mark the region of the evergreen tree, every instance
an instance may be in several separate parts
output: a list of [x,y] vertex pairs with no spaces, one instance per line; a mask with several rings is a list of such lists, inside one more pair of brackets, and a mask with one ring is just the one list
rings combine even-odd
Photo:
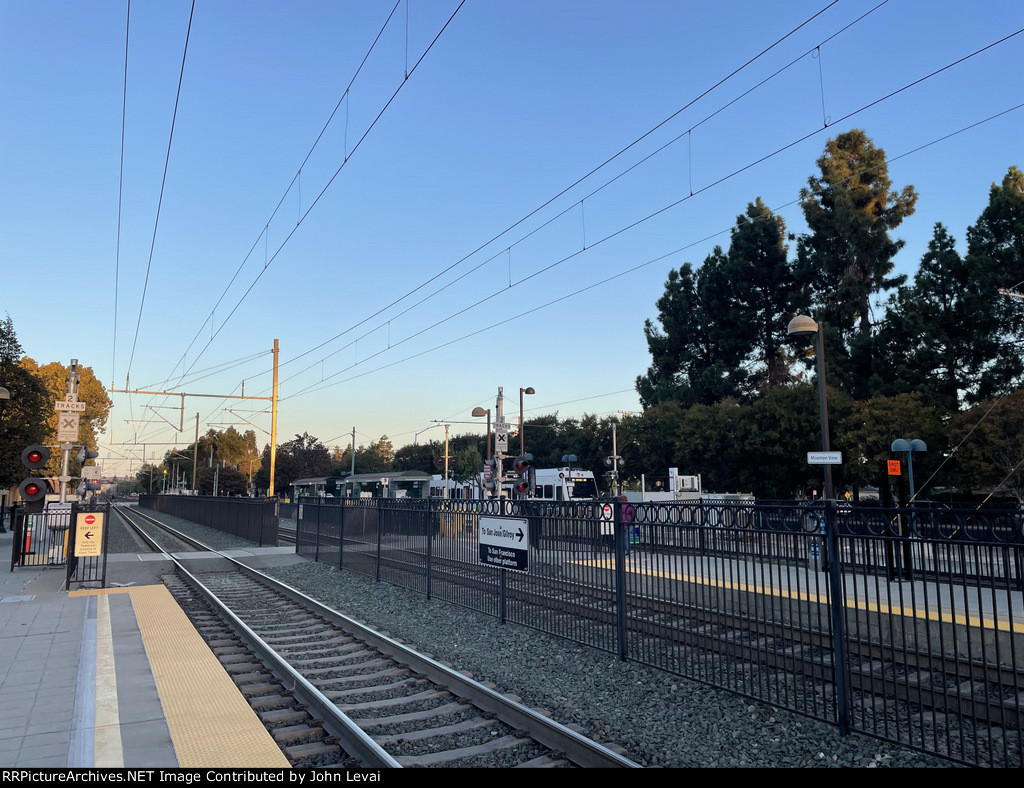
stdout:
[[750,348],[748,361],[756,365],[755,382],[758,389],[777,386],[791,381],[789,355],[786,351],[786,323],[796,310],[806,305],[805,289],[799,283],[788,257],[785,223],[759,199],[748,205],[746,213],[737,217],[736,226],[732,231],[729,251],[723,269],[723,276],[728,284],[729,316],[737,345]]
[[975,402],[984,371],[999,353],[998,329],[990,295],[986,293],[986,275],[971,258],[963,259],[955,250],[955,240],[942,224],[937,224],[912,286],[900,287],[891,299],[884,324],[878,328],[876,366],[872,389],[877,394],[890,395],[915,391],[920,392],[946,412],[958,412],[962,401]]
[[991,328],[993,339],[999,343],[982,379],[978,381],[975,401],[1008,391],[1021,385],[1024,368],[1021,359],[1021,346],[1024,341],[1024,301],[1001,294],[1001,290],[1020,294],[1024,281],[1024,174],[1016,167],[1010,167],[1000,186],[992,184],[989,202],[975,225],[967,230],[968,247],[967,260],[970,266],[979,273],[978,305],[996,323]]
[[860,398],[869,396],[872,371],[872,298],[903,283],[905,277],[893,276],[893,257],[905,243],[889,236],[914,211],[917,197],[911,185],[898,192],[892,190],[884,150],[875,147],[863,130],[854,129],[828,141],[824,155],[817,162],[821,175],[809,178],[808,187],[801,190],[801,205],[810,232],[798,238],[798,269],[800,277],[813,287],[813,304],[820,318],[832,327],[826,354],[837,374],[829,376],[838,386]]
[[747,373],[742,364],[749,348],[734,330],[735,322],[741,319],[737,306],[728,296],[730,284],[725,270],[726,256],[717,246],[695,273],[689,262],[669,273],[665,291],[657,303],[660,330],[648,319],[643,327],[653,361],[646,374],[637,378],[636,387],[644,408],[661,402],[676,401],[686,406],[696,403],[711,404],[731,396],[746,394]]

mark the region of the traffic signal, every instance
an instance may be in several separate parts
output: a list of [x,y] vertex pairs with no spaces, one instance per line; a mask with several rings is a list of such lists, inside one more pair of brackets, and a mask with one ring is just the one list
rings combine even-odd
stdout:
[[512,465],[512,470],[517,475],[513,487],[514,491],[518,494],[527,494],[532,495],[534,484],[534,459],[532,454],[527,453],[515,459]]
[[[40,509],[47,493],[51,492],[49,483],[42,477],[33,475],[25,479],[19,486],[19,496],[28,504],[38,504]],[[49,460],[50,454],[48,447],[40,445],[30,445],[22,453],[21,458],[24,465],[31,470],[38,470],[43,468]]]
[[98,457],[98,452],[89,450],[85,447],[83,447],[76,456],[80,466],[84,468],[86,460]]
[[101,483],[98,479],[82,478],[82,479],[76,490],[76,492],[80,498],[86,495],[90,492],[101,490]]

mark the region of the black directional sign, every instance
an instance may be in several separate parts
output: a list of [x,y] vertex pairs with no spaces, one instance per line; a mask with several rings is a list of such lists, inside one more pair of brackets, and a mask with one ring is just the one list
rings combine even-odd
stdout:
[[481,564],[516,571],[529,572],[529,525],[526,519],[507,517],[481,517],[479,528],[479,555]]

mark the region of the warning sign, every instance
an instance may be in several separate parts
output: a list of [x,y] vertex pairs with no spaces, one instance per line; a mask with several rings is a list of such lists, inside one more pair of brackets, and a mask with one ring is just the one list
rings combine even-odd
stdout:
[[104,517],[104,513],[78,513],[76,521],[76,532],[74,556],[79,557],[101,556],[102,552]]
[[901,476],[901,462],[898,460],[887,460],[888,470],[888,476]]

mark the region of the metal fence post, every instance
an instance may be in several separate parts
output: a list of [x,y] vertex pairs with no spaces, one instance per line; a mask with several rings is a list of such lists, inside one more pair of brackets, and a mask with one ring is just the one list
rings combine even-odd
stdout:
[[845,602],[843,592],[841,570],[841,558],[835,513],[835,502],[830,499],[825,501],[825,525],[828,554],[826,565],[829,580],[832,633],[834,684],[836,689],[837,719],[840,735],[847,735],[849,722],[849,709],[846,677],[847,673],[847,664],[845,642]]
[[17,566],[21,559],[21,553],[23,546],[22,528],[19,523],[17,515],[16,504],[12,504],[11,509],[11,529],[13,536],[13,540],[11,558],[11,572]]
[[342,499],[340,507],[339,522],[338,545],[338,566],[339,572],[343,567],[343,550],[345,535],[345,530],[346,512],[350,507],[346,505],[346,501]]
[[616,608],[616,626],[617,648],[620,660],[625,661],[627,657],[628,644],[626,634],[626,574],[625,569],[626,541],[629,537],[623,525],[621,514],[621,500],[615,499],[613,506],[613,519],[615,554],[615,568],[614,573]]
[[382,542],[383,498],[376,498],[376,530],[377,542],[376,557],[375,580],[379,582],[381,578],[382,550]]
[[316,506],[316,539],[314,556],[314,560],[318,562],[319,560],[321,536],[321,506],[318,502]]
[[[425,535],[427,540],[426,561],[425,572],[426,570],[426,595],[427,599],[431,599],[432,585],[432,562],[433,548],[432,525],[435,513],[440,518],[441,511],[434,512],[434,499],[427,499],[426,514],[424,523]],[[438,500],[436,505],[439,511],[441,507],[442,501]],[[440,545],[440,534],[439,536],[439,547]]]

